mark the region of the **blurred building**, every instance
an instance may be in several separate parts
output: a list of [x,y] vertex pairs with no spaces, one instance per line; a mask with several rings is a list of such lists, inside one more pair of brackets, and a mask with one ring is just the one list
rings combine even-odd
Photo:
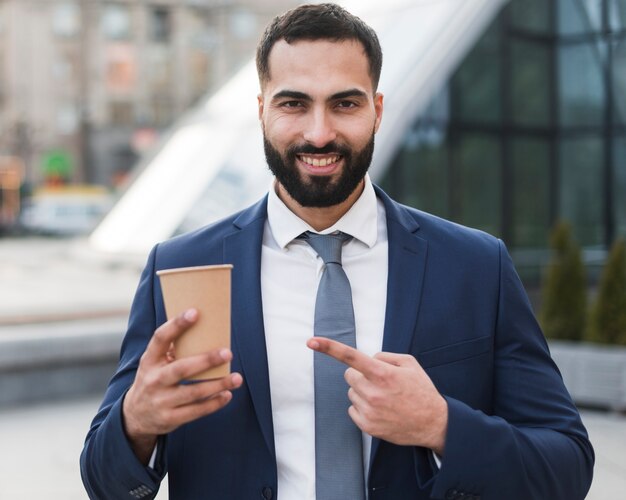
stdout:
[[458,222],[483,229],[504,239],[528,282],[536,282],[548,256],[547,248],[550,229],[558,219],[569,221],[591,269],[603,262],[605,252],[616,237],[626,237],[626,0],[513,0],[503,8],[427,108],[404,133],[404,141],[381,180],[388,191],[404,202]]
[[216,88],[248,59],[265,24],[277,12],[294,4],[293,0],[122,0],[0,0],[0,155],[15,155],[26,163],[26,178],[31,184],[51,180],[112,184],[125,175],[141,153],[152,144],[158,135],[200,98]]
[[[527,285],[537,284],[550,254],[548,248],[550,229],[559,218],[571,223],[589,268],[599,268],[613,239],[626,236],[626,0],[390,0],[341,2],[377,29],[386,59],[379,89],[385,94],[385,112],[370,173],[375,180],[402,202],[504,238]],[[255,106],[249,99],[258,89],[253,64],[195,109],[194,118],[180,121],[170,139],[162,144],[159,154],[145,161],[144,171],[90,239],[94,247],[111,252],[144,253],[156,241],[210,222],[255,200],[268,186]],[[183,167],[193,181],[177,178],[174,172]],[[225,108],[233,112],[228,122],[221,119]]]

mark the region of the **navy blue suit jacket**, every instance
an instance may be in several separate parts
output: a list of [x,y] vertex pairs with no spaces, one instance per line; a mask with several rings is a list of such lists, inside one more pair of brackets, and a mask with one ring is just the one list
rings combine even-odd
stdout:
[[[443,464],[438,471],[428,450],[373,439],[368,484],[370,500],[411,500],[433,498],[582,500],[591,483],[594,454],[578,413],[563,384],[504,245],[496,238],[400,205],[376,189],[386,208],[389,246],[388,290],[383,350],[414,355],[449,403],[449,420]],[[260,272],[261,248],[267,201],[263,201],[218,223],[157,245],[151,253],[136,293],[118,367],[90,429],[81,458],[81,475],[91,498],[108,499],[152,498],[165,473],[169,473],[170,500],[214,499],[219,500],[282,499],[278,490],[270,394],[261,301]],[[141,356],[155,329],[166,319],[156,270],[221,263],[233,263],[232,326],[233,370],[243,374],[244,384],[224,409],[181,427],[162,439],[155,469],[146,468],[136,459],[124,435],[120,403],[133,380]]]

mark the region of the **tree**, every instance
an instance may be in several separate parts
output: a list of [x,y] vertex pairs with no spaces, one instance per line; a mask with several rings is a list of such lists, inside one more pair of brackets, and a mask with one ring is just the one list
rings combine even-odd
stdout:
[[596,342],[626,345],[626,243],[622,240],[617,240],[612,247],[600,279],[597,298],[592,309],[588,334],[589,339]]
[[582,261],[580,248],[571,236],[570,226],[564,222],[558,222],[553,229],[550,240],[552,251],[552,258],[546,271],[543,290],[543,302],[540,319],[545,334],[548,338],[568,340],[582,340],[585,330],[586,316],[586,285],[585,268]]

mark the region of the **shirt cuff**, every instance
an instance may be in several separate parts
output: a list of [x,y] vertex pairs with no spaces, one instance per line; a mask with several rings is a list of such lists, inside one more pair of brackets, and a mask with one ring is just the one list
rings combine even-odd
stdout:
[[438,469],[440,469],[442,464],[442,459],[438,454],[431,450],[431,452],[434,462],[436,465]]
[[149,461],[148,466],[149,467],[153,470],[155,470],[155,466],[157,454],[158,452],[159,442],[157,439],[157,443],[154,448]]

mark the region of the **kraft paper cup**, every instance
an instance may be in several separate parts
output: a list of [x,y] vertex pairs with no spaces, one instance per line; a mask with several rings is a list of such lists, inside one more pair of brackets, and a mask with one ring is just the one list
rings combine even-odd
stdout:
[[[232,264],[170,269],[157,271],[161,285],[167,318],[171,319],[191,308],[199,310],[199,317],[196,323],[175,341],[175,356],[179,359],[221,348],[230,348],[231,296],[231,278]],[[205,380],[223,377],[230,373],[230,362],[194,375],[190,380]]]

